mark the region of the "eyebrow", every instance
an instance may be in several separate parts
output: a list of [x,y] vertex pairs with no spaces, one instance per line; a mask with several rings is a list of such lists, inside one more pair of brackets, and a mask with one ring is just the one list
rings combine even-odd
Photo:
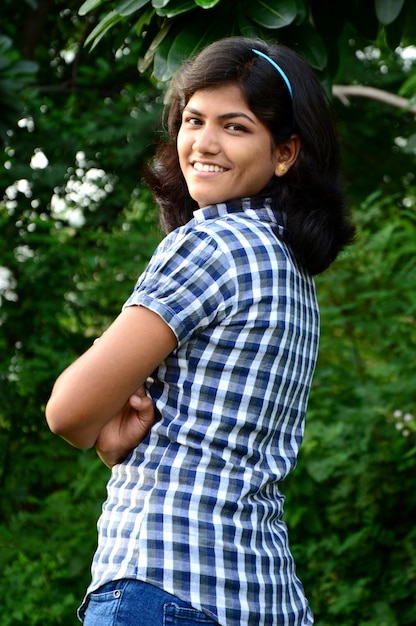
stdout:
[[[250,116],[243,112],[238,111],[236,112],[230,112],[222,114],[216,117],[220,120],[231,119],[242,117],[246,119],[255,126],[256,122]],[[196,109],[187,106],[183,111],[194,114],[205,119],[206,115]]]

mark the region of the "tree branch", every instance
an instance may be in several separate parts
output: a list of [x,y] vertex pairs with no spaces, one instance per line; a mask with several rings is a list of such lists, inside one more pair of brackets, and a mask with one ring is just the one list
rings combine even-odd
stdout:
[[339,98],[342,103],[347,106],[350,104],[349,99],[350,96],[356,96],[376,100],[397,108],[404,109],[411,113],[416,113],[416,105],[410,104],[410,100],[385,91],[377,88],[360,85],[334,85],[332,88],[332,92],[335,97]]

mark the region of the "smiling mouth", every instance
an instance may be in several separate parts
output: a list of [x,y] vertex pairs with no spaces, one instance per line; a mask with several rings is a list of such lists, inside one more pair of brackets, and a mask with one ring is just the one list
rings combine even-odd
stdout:
[[210,164],[203,164],[197,161],[193,163],[193,168],[201,172],[225,172],[228,170],[218,165]]

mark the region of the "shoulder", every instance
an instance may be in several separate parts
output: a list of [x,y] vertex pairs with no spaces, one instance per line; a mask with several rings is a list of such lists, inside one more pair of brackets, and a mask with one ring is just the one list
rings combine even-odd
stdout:
[[285,238],[285,229],[276,222],[256,216],[255,212],[251,215],[246,213],[233,213],[213,221],[209,229],[211,237],[219,251],[230,256],[231,259],[245,259],[249,265],[258,263],[276,269],[282,265],[293,264],[293,256]]
[[180,274],[182,278],[192,280],[201,272],[210,274],[212,278],[221,282],[228,279],[262,270],[275,271],[291,268],[295,270],[295,262],[290,249],[284,240],[282,229],[278,224],[266,219],[259,219],[254,215],[234,212],[198,222],[193,219],[187,224],[173,231],[162,241],[151,260],[147,271],[151,273],[156,272],[169,276]]

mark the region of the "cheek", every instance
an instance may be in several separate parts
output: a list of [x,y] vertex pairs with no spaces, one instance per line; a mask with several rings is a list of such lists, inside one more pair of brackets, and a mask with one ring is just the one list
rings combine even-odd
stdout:
[[176,146],[178,154],[179,156],[181,152],[182,140],[182,135],[180,129],[179,132],[177,136],[176,142]]
[[176,142],[177,148],[178,151],[183,148],[186,142],[187,134],[185,130],[184,130],[182,125],[179,129],[177,136]]
[[185,144],[183,135],[179,132],[176,143],[177,150],[179,161],[180,166],[183,172],[183,168],[185,164],[186,156],[186,144]]
[[261,158],[261,155],[257,155],[257,159],[253,157],[252,165],[246,171],[245,179],[251,193],[257,193],[263,189],[270,181],[274,174],[274,167],[272,162],[268,159]]

